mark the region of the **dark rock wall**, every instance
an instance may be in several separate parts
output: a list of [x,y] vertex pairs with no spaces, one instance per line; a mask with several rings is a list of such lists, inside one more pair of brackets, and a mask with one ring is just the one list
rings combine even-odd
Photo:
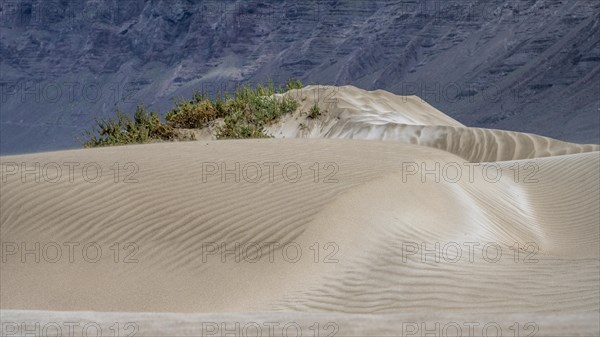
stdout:
[[116,107],[130,112],[139,101],[163,113],[172,105],[173,98],[188,97],[196,89],[212,94],[233,90],[238,83],[272,79],[278,84],[290,77],[300,78],[305,83],[353,85],[366,89],[383,89],[399,94],[418,95],[437,108],[467,125],[530,132],[574,142],[600,143],[600,1],[590,0],[387,1],[365,0],[250,1],[136,0],[0,0],[0,153],[6,154],[78,147],[76,137],[98,117],[112,115]]

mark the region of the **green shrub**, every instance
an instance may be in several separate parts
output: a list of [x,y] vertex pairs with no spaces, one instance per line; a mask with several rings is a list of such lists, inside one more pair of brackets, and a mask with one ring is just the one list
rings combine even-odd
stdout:
[[304,87],[301,81],[300,80],[296,80],[290,79],[286,84],[286,88],[289,92],[289,90],[297,89],[301,89]]
[[239,111],[235,111],[224,118],[224,125],[217,130],[217,139],[233,139],[256,138],[267,138],[269,137],[265,132],[263,127],[249,122],[243,112]]
[[227,114],[227,109],[225,101],[219,97],[215,100],[214,108],[215,108],[216,117],[219,118],[224,118]]
[[201,93],[195,92],[192,100],[175,102],[175,107],[165,115],[166,123],[162,123],[158,115],[153,112],[148,112],[141,104],[136,110],[133,120],[121,111],[117,111],[115,119],[106,119],[96,120],[96,127],[92,130],[83,133],[89,139],[82,144],[87,147],[149,142],[161,140],[185,140],[193,138],[191,133],[187,134],[184,129],[198,129],[206,127],[213,121],[223,117],[223,125],[217,129],[217,139],[234,138],[262,138],[269,137],[265,131],[265,127],[276,121],[285,114],[295,111],[299,105],[298,101],[291,96],[283,97],[274,96],[278,92],[303,88],[301,81],[297,80],[289,80],[284,88],[275,89],[275,85],[270,80],[266,86],[260,84],[252,88],[247,85],[239,86],[233,95],[226,94],[213,100]]
[[175,128],[182,128],[193,129],[205,127],[212,121],[217,118],[217,109],[215,108],[210,100],[202,100],[198,101],[187,101],[176,103],[176,108],[168,112],[165,117],[168,124]]
[[274,87],[271,83],[267,88],[259,84],[253,91],[249,86],[245,85],[238,88],[231,99],[229,99],[225,105],[225,114],[224,125],[217,130],[217,138],[261,138],[268,137],[264,130],[264,127],[274,122],[283,115],[294,111],[300,105],[297,101],[290,97],[274,97]]
[[310,109],[308,115],[309,118],[314,119],[318,118],[321,114],[320,109],[317,104],[316,101],[313,106]]
[[94,130],[84,132],[84,136],[90,138],[83,143],[84,147],[91,147],[115,145],[121,145],[135,143],[145,143],[158,140],[170,140],[175,138],[176,134],[174,129],[168,125],[161,123],[160,117],[155,112],[148,112],[144,106],[140,105],[135,111],[133,120],[127,115],[118,110],[115,119],[109,118],[96,119],[96,124]]

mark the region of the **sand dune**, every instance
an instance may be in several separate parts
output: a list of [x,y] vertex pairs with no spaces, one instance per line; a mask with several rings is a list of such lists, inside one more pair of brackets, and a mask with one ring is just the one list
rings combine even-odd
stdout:
[[[329,111],[317,120],[308,120],[299,112],[271,127],[275,135],[284,139],[167,143],[1,157],[3,175],[0,208],[2,251],[0,299],[3,323],[94,322],[106,330],[115,322],[135,322],[136,335],[225,335],[221,324],[240,325],[237,335],[254,335],[252,321],[267,331],[264,322],[297,323],[304,335],[312,336],[317,327],[321,336],[407,335],[412,331],[418,336],[433,325],[437,335],[455,335],[453,321],[467,333],[469,325],[501,327],[503,336],[535,332],[535,336],[587,336],[600,334],[598,319],[600,308],[600,154],[597,145],[570,144],[539,136],[505,131],[467,128],[414,97],[403,98],[380,91],[366,92],[350,87],[336,88],[335,102],[321,103]],[[302,110],[314,104],[310,98],[305,99]],[[3,333],[8,334],[15,325],[4,325]],[[309,87],[304,95],[314,94],[316,87]],[[310,124],[298,133],[299,123]]]
[[[286,117],[268,130],[276,137],[289,138],[332,138],[400,141],[406,143],[423,145],[448,151],[472,162],[517,160],[594,151],[600,151],[600,146],[590,144],[586,145],[574,144],[536,135],[509,131],[477,128],[468,128],[447,116],[416,96],[398,96],[381,90],[367,91],[351,86],[338,87],[332,86],[309,86],[300,90],[291,91],[285,94],[294,97],[300,97],[302,104],[297,113]],[[324,116],[314,120],[306,119],[306,113],[315,102],[320,108]],[[298,127],[301,122],[306,128]]]
[[[300,90],[293,90],[283,94],[298,99],[301,104],[299,109],[294,113],[283,117],[279,122],[267,127],[267,131],[276,138],[328,138],[396,141],[411,144],[416,144],[441,149],[457,155],[471,162],[484,162],[527,159],[595,151],[600,151],[600,146],[595,144],[575,144],[537,135],[510,131],[466,127],[433,107],[417,96],[398,96],[382,90],[368,91],[351,86],[308,86]],[[215,127],[196,132],[197,137],[202,140],[216,140]],[[307,118],[308,112],[315,103],[320,109],[323,115],[316,119]]]

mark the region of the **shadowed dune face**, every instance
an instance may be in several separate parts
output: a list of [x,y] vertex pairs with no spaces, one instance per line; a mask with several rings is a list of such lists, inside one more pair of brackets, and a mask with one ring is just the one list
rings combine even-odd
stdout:
[[[189,335],[206,318],[222,322],[276,319],[294,320],[304,327],[318,317],[320,323],[337,322],[340,336],[395,335],[405,321],[498,320],[508,332],[512,324],[535,323],[541,336],[592,335],[600,332],[595,318],[600,310],[600,155],[597,145],[570,144],[543,137],[504,131],[467,128],[414,97],[405,98],[378,91],[369,93],[349,86],[336,91],[337,100],[318,104],[325,111],[319,119],[309,120],[301,113],[315,103],[307,97],[299,111],[270,127],[274,135],[282,139],[165,143],[1,157],[0,234],[2,241],[0,272],[0,306],[4,320],[93,319],[105,323],[117,316],[138,321],[141,335]],[[318,87],[308,87],[305,91],[287,93],[314,96]],[[308,127],[298,132],[298,124],[306,122]]]

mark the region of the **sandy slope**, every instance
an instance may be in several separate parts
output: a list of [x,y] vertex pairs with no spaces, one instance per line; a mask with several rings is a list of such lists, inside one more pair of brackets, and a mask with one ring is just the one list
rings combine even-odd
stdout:
[[[569,144],[538,136],[503,131],[468,129],[412,96],[405,99],[380,91],[367,93],[351,87],[341,87],[322,120],[308,121],[298,114],[280,122],[280,136],[293,137],[291,124],[310,123],[304,137],[381,139],[280,139],[156,144],[2,157],[3,175],[0,202],[2,261],[0,272],[0,302],[4,333],[14,325],[3,323],[96,322],[106,330],[114,322],[135,322],[138,335],[198,335],[203,328],[241,323],[237,335],[253,335],[242,329],[255,321],[267,336],[265,322],[298,323],[304,335],[313,336],[312,324],[318,322],[321,337],[335,331],[335,336],[400,335],[417,327],[417,335],[439,322],[438,335],[452,334],[452,321],[467,333],[469,321],[479,328],[497,323],[505,336],[513,336],[515,327],[525,336],[535,330],[536,336],[597,335],[600,306],[600,157],[598,146]],[[22,162],[31,167],[40,162],[39,182],[32,173],[22,178]],[[94,167],[84,176],[80,167],[99,164],[103,174],[93,183]],[[48,163],[61,166],[62,177],[51,183],[57,169]],[[66,163],[79,163],[70,176]],[[115,161],[120,169],[115,183]]]

